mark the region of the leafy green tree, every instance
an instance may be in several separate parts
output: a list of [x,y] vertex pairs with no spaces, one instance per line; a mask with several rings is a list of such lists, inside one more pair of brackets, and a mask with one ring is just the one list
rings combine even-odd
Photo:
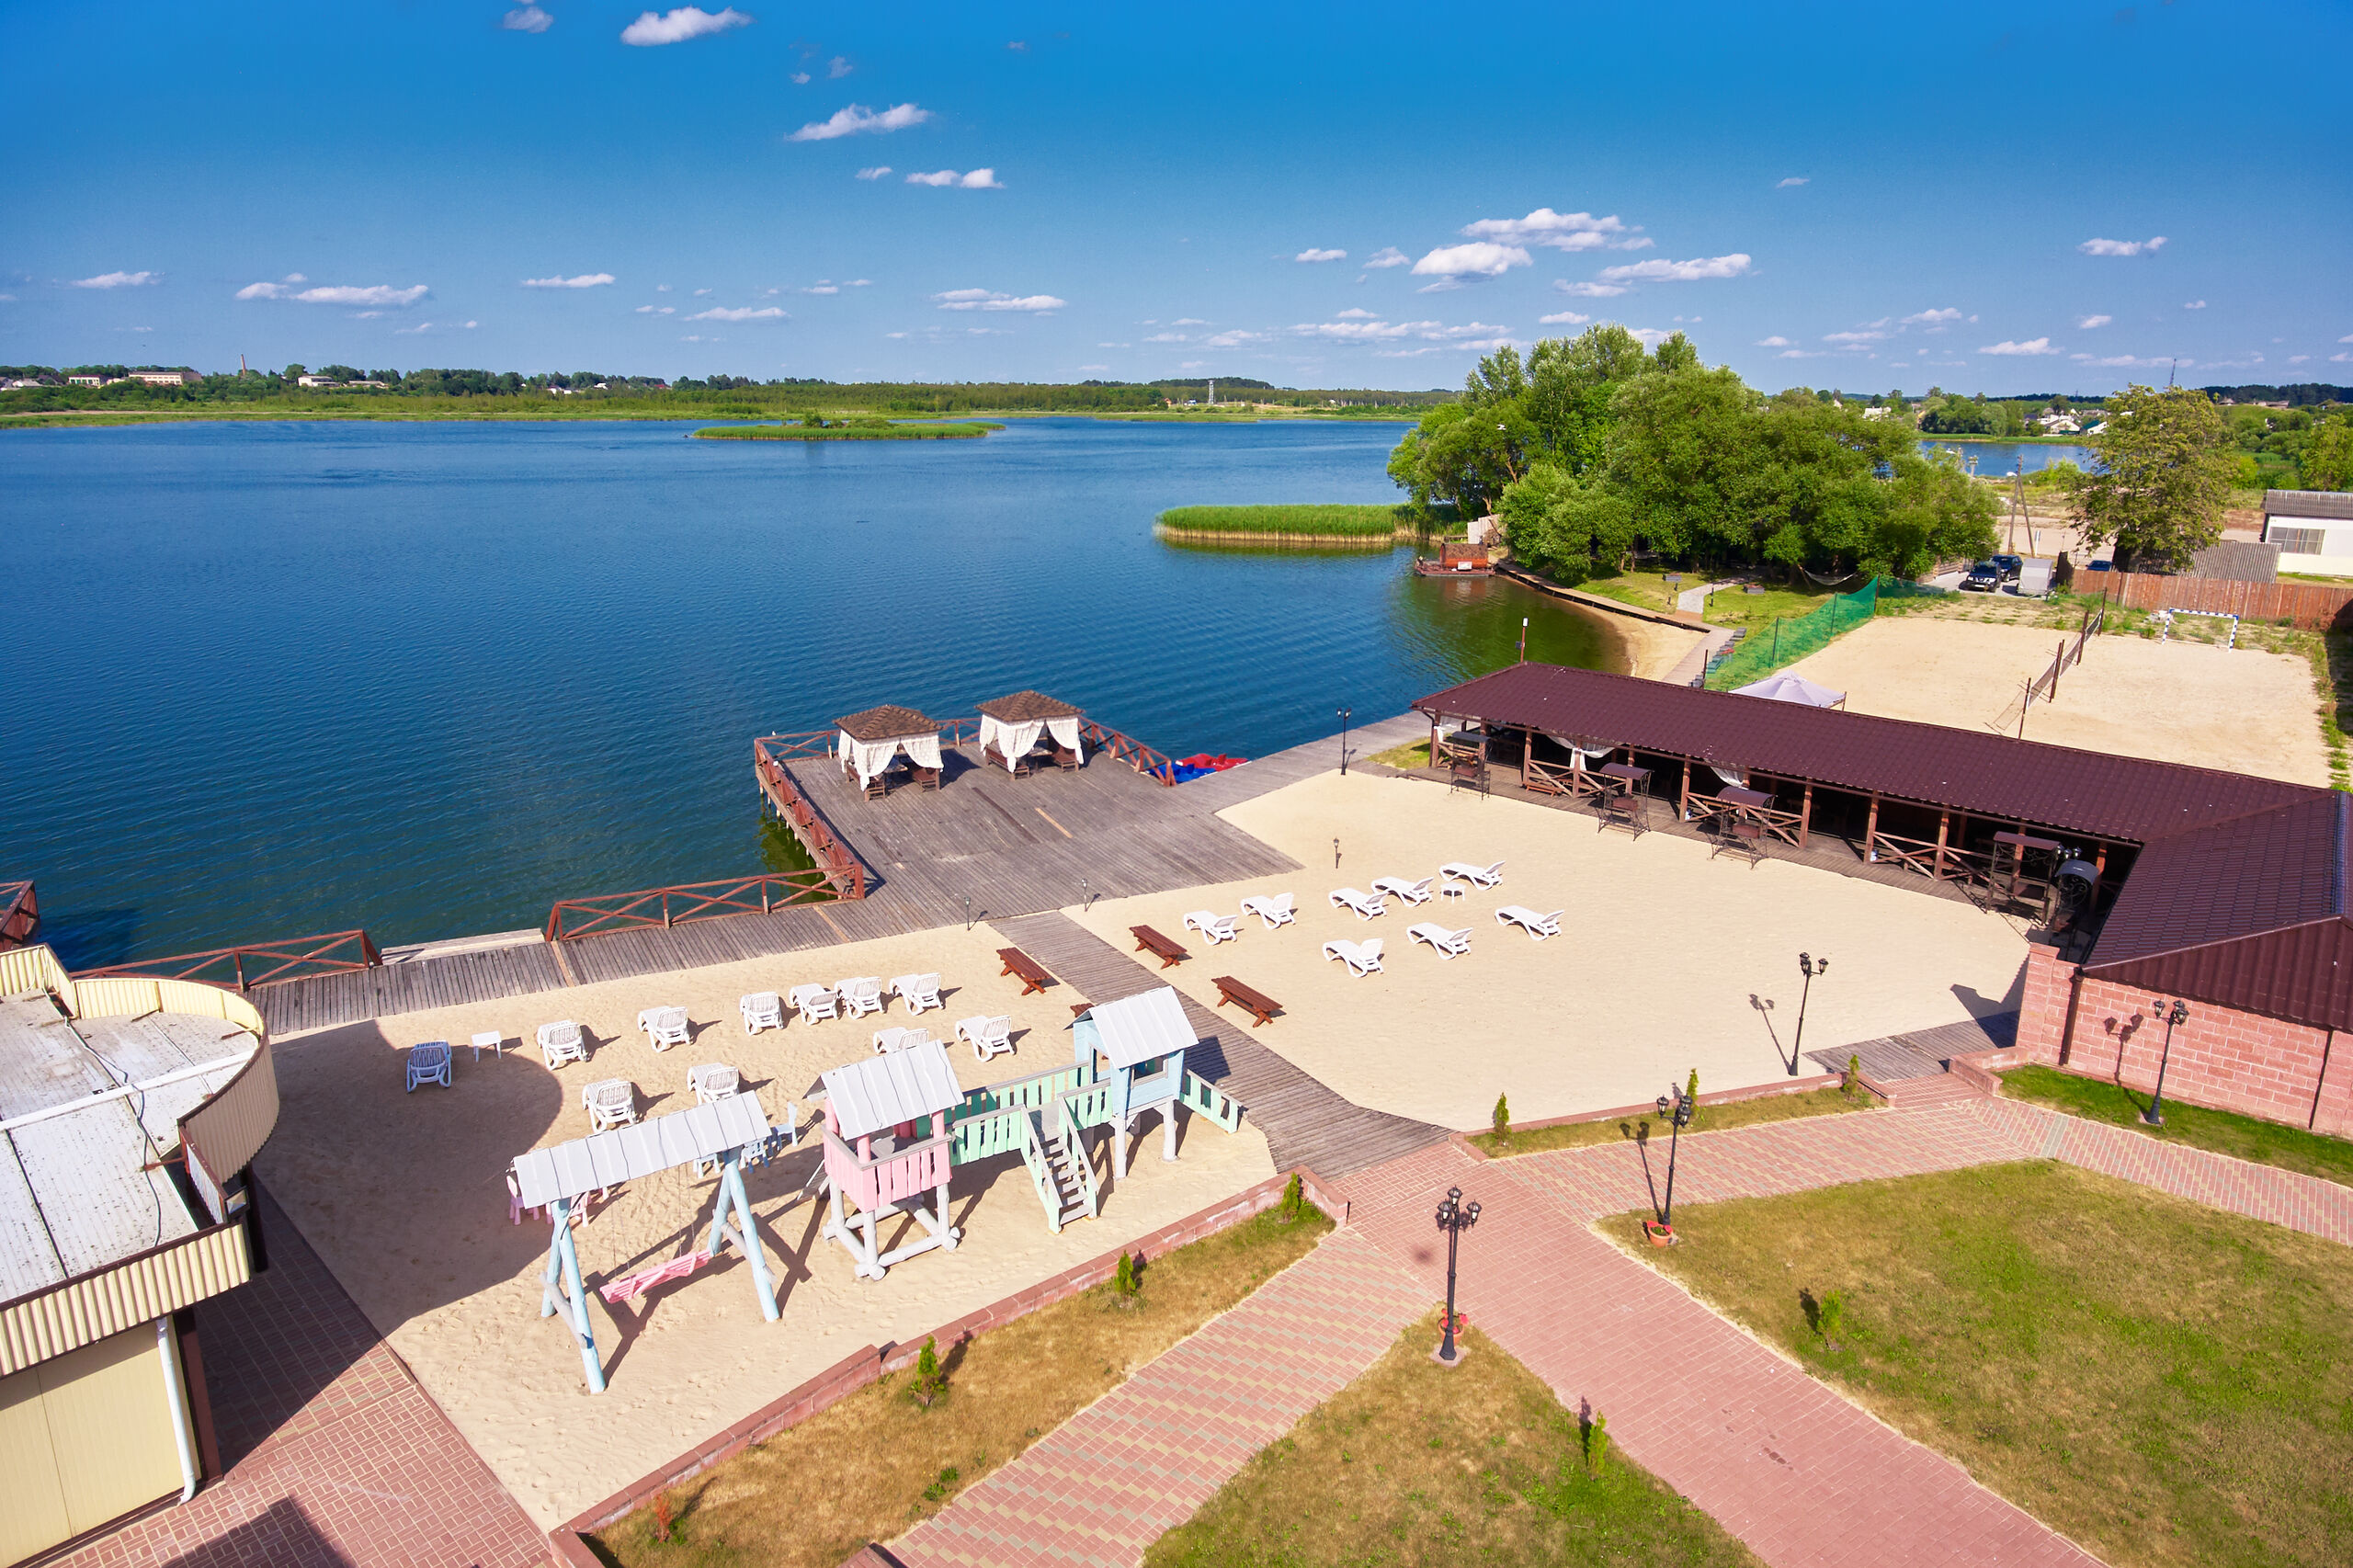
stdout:
[[1577,476],[1557,464],[1539,460],[1522,480],[1506,487],[1499,503],[1506,540],[1516,556],[1570,586],[1620,568],[1635,540],[1634,510],[1625,498],[1608,490],[1597,476]]
[[1524,437],[1533,435],[1514,402],[1507,399],[1502,405],[1446,404],[1428,412],[1392,453],[1388,465],[1388,474],[1419,504],[1451,503],[1466,516],[1484,516],[1525,465],[1521,442],[1513,437],[1517,426]]
[[2302,458],[2301,479],[2305,488],[2337,492],[2353,489],[2353,414],[2341,414],[2315,425]]
[[2077,491],[2077,508],[2086,546],[2113,542],[2118,562],[2166,567],[2186,566],[2191,554],[2219,540],[2224,507],[2236,468],[2222,413],[2206,393],[2188,388],[2155,389],[2137,383],[2109,402],[2106,427],[2091,440],[2103,469],[2086,478]]

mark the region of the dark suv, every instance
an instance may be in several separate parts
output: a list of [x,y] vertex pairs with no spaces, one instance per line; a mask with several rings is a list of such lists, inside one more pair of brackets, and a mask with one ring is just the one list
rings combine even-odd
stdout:
[[1963,591],[1998,592],[2004,579],[2002,569],[1991,561],[1982,561],[1973,564],[1962,574],[1959,586]]
[[2017,583],[2020,580],[2024,562],[2022,558],[2014,554],[1998,554],[1990,558],[1992,562],[1999,570],[2003,583]]

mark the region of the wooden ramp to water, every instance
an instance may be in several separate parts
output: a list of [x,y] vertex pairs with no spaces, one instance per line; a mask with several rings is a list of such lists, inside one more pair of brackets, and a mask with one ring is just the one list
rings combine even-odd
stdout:
[[[1321,1176],[1336,1179],[1447,1139],[1447,1129],[1356,1106],[1215,1012],[1179,992],[1188,1019],[1202,1038],[1186,1064],[1234,1097],[1267,1137],[1278,1170],[1303,1165]],[[1058,912],[993,922],[994,927],[1087,1002],[1109,1002],[1161,986],[1164,979]],[[1284,1028],[1279,1017],[1268,1028]]]

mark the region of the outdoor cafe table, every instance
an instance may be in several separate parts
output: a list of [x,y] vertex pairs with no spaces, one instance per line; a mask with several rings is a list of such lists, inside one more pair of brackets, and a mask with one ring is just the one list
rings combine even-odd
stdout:
[[1743,814],[1768,806],[1774,798],[1770,793],[1737,786],[1726,786],[1719,790],[1718,799]]

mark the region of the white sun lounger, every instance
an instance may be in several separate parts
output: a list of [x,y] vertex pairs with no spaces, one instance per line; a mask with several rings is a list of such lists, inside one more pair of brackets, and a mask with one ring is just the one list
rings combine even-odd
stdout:
[[1288,892],[1256,896],[1242,900],[1241,908],[1245,914],[1255,915],[1262,920],[1266,929],[1271,930],[1295,921],[1293,895]]
[[891,980],[890,989],[906,1002],[909,1015],[918,1014],[928,1008],[945,1008],[938,994],[940,976],[937,973],[901,975]]
[[931,1042],[931,1037],[928,1028],[892,1026],[874,1030],[871,1039],[875,1054],[887,1054],[917,1047]]
[[721,1063],[702,1063],[690,1069],[688,1083],[696,1096],[698,1104],[707,1105],[737,1093],[741,1085],[740,1073],[734,1067]]
[[404,1068],[405,1092],[412,1092],[423,1083],[437,1083],[445,1087],[452,1086],[452,1059],[449,1045],[443,1041],[422,1042],[408,1049]]
[[775,993],[746,994],[739,999],[739,1009],[746,1034],[753,1035],[764,1028],[782,1028],[784,1025],[784,1010],[782,999]]
[[691,1039],[687,1010],[683,1007],[672,1006],[643,1009],[638,1016],[638,1027],[646,1032],[652,1049],[657,1052],[665,1051],[672,1045],[688,1043]]
[[1009,1038],[1009,1016],[977,1016],[960,1020],[956,1026],[957,1037],[972,1044],[977,1060],[984,1062],[1000,1053],[1011,1053],[1014,1049]]
[[805,983],[792,988],[787,996],[790,1006],[801,1014],[805,1023],[838,1017],[838,995],[834,990],[813,983]]
[[1470,883],[1483,890],[1493,888],[1500,881],[1500,870],[1505,861],[1499,860],[1483,869],[1468,862],[1449,862],[1439,868],[1439,874],[1448,879]]
[[1372,886],[1375,892],[1397,897],[1411,904],[1419,904],[1427,902],[1431,896],[1432,879],[1427,878],[1415,881],[1395,877],[1386,877],[1374,880]]
[[599,1132],[620,1126],[633,1123],[639,1119],[633,1085],[630,1080],[615,1078],[595,1082],[583,1087],[582,1102],[592,1120],[592,1131]]
[[856,977],[841,980],[835,987],[845,1017],[853,1018],[884,1010],[884,1004],[881,982],[877,977]]
[[1207,937],[1211,946],[1237,938],[1236,917],[1220,915],[1209,910],[1199,910],[1184,915],[1184,924],[1187,928],[1199,931]]
[[1362,919],[1370,919],[1385,913],[1385,902],[1379,893],[1367,893],[1352,886],[1331,891],[1328,896],[1330,903],[1336,907],[1346,907],[1353,911]]
[[1441,957],[1449,959],[1468,953],[1472,931],[1468,928],[1454,930],[1435,923],[1417,923],[1407,929],[1409,939],[1428,943]]
[[551,1070],[570,1061],[586,1062],[587,1058],[586,1043],[580,1027],[575,1021],[563,1020],[538,1026],[536,1039],[547,1065]]
[[1497,923],[1518,925],[1525,928],[1533,939],[1540,940],[1560,933],[1559,920],[1564,910],[1556,910],[1548,914],[1540,913],[1519,905],[1505,905],[1495,912]]
[[1360,977],[1382,970],[1381,956],[1383,944],[1381,938],[1370,938],[1361,944],[1337,938],[1324,944],[1323,953],[1326,960],[1336,958],[1345,962],[1352,972]]

